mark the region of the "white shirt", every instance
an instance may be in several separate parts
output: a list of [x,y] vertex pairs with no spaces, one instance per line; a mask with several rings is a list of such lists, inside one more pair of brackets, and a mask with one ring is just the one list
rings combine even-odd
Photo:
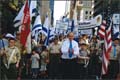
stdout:
[[31,57],[32,63],[31,68],[39,68],[39,58],[40,60],[39,54],[35,53],[37,54],[32,55]]
[[72,59],[77,58],[77,57],[79,54],[79,50],[78,43],[74,40],[72,40],[72,47],[74,51],[74,52],[71,58],[69,56],[69,51],[68,53],[70,43],[69,39],[66,39],[63,43],[61,49],[62,54],[61,58],[64,59]]

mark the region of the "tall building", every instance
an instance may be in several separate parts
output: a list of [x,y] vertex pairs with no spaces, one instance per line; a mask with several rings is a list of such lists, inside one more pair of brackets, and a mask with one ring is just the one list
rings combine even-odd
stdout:
[[[108,13],[111,15],[115,13],[120,13],[120,0],[94,0],[94,5],[93,8],[94,8],[94,13],[93,13],[94,16],[98,15],[98,14],[101,14],[103,16],[103,18],[107,18],[108,15]],[[109,10],[108,10],[109,9]],[[109,11],[109,12],[108,12]]]
[[77,18],[81,21],[90,20],[93,16],[92,12],[93,14],[93,7],[92,9],[93,1],[94,0],[81,0],[77,1],[77,4],[76,4],[78,8],[77,10],[79,10],[77,12],[79,17]]

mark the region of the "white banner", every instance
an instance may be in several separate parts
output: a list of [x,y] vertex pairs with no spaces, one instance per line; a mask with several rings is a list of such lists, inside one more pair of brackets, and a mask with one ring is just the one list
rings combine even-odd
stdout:
[[63,30],[67,30],[68,24],[68,22],[60,21],[62,20],[57,20],[56,23],[56,28],[59,29]]
[[85,30],[79,30],[79,35],[85,34],[90,35],[92,35],[93,31],[92,33],[92,29],[87,29]]
[[80,22],[78,24],[78,29],[88,29],[93,28],[97,26],[100,26],[102,22],[102,16],[100,15],[96,16],[95,18],[88,21]]
[[113,14],[113,24],[120,24],[120,14]]

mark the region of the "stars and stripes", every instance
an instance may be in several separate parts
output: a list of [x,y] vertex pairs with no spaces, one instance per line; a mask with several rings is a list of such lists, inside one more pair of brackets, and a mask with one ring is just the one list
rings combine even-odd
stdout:
[[105,34],[106,22],[104,19],[103,21],[98,32],[98,33],[102,39],[103,37],[104,39]]
[[[108,27],[107,26],[105,23],[106,26],[101,26],[105,28],[102,29],[102,34],[103,32],[102,37],[104,37],[104,46],[102,58],[102,75],[103,75],[107,74],[108,70],[109,58],[112,47],[112,42],[111,33],[112,21]],[[100,28],[100,30],[101,30],[101,29]]]

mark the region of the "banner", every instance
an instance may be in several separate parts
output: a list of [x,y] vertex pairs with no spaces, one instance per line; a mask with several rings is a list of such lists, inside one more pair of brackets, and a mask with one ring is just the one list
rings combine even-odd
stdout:
[[119,25],[120,23],[120,14],[113,14],[113,24]]
[[65,22],[61,20],[57,20],[56,23],[56,28],[62,30],[67,30],[68,24],[68,22]]
[[95,28],[96,26],[100,26],[102,22],[102,16],[100,15],[96,16],[95,18],[88,21],[80,22],[78,24],[78,29],[86,29]]
[[88,35],[92,35],[93,32],[92,29],[80,30],[79,28],[78,33],[79,31],[79,35],[87,34]]

